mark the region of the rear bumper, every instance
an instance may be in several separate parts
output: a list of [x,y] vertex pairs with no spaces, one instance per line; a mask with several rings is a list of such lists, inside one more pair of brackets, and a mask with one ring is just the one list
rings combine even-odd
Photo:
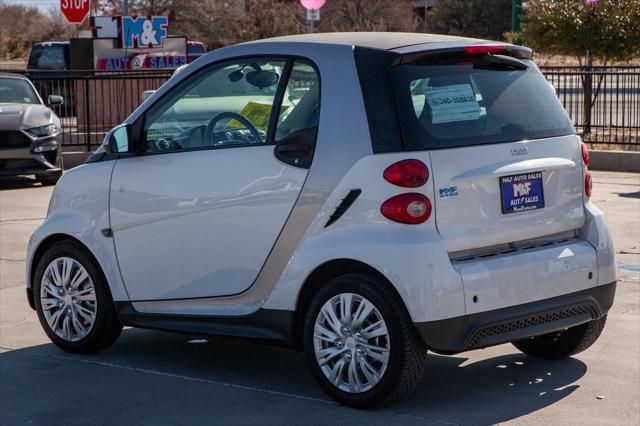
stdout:
[[435,353],[452,354],[519,340],[568,328],[600,318],[607,313],[613,303],[616,286],[615,282],[564,295],[515,306],[437,321],[414,323],[426,344]]

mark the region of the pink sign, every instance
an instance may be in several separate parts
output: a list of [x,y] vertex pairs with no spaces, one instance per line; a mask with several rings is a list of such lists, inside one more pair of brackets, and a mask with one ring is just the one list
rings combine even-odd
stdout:
[[326,0],[300,0],[301,4],[308,10],[317,10],[321,8],[325,3]]

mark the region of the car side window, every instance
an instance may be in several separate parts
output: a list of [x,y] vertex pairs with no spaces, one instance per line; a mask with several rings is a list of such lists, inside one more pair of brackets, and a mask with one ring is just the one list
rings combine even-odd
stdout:
[[250,58],[230,61],[214,65],[191,76],[146,112],[144,134],[146,143],[145,152],[171,152],[190,149],[253,145],[266,144],[267,140],[269,121],[277,90],[286,63],[284,59]]
[[295,60],[288,80],[279,115],[274,139],[277,143],[297,133],[307,130],[315,129],[318,125],[320,112],[320,84],[317,72],[311,64],[303,60]]

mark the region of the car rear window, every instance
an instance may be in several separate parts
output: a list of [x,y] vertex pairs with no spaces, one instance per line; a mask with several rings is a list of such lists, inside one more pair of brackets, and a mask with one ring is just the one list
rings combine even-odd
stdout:
[[187,54],[189,55],[202,54],[206,53],[206,51],[203,45],[198,43],[193,43],[195,44],[187,44]]
[[61,44],[35,44],[32,48],[28,63],[28,69],[63,70],[67,68],[67,54],[65,46]]
[[521,69],[492,67],[480,68],[471,62],[406,64],[396,66],[391,73],[394,92],[405,150],[420,150],[508,142],[573,134],[575,130],[565,110],[557,98],[555,91],[531,60],[520,60],[529,68]]

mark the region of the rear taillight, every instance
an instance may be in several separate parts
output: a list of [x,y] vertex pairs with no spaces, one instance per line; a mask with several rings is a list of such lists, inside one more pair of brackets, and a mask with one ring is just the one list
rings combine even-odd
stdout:
[[425,184],[429,177],[429,172],[427,166],[419,160],[413,159],[407,159],[395,163],[386,168],[383,174],[384,179],[393,184],[407,188],[414,188],[419,187]]
[[397,195],[389,199],[382,204],[380,210],[383,216],[390,220],[401,223],[410,224],[419,224],[425,222],[430,216],[432,209],[431,202],[425,195],[417,193],[406,193]]
[[589,153],[587,147],[585,143],[581,142],[581,151],[584,165],[588,167],[590,162],[589,157]]
[[587,171],[585,175],[585,195],[589,198],[591,197],[592,193],[592,188],[593,184],[592,181],[592,177],[589,171]]

